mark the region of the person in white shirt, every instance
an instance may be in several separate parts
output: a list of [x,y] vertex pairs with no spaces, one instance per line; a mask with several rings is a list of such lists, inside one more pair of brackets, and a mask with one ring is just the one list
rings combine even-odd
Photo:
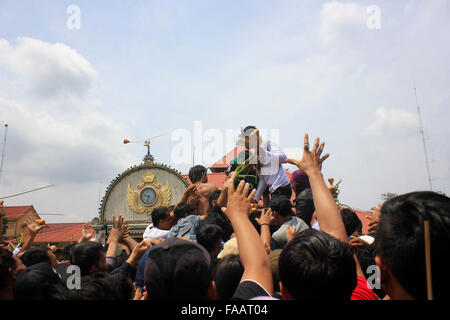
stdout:
[[[258,202],[267,187],[272,199],[280,195],[284,195],[290,199],[292,195],[292,190],[289,179],[286,174],[282,164],[286,162],[287,157],[285,153],[279,149],[279,147],[269,141],[263,142],[261,137],[259,135],[259,130],[253,126],[248,126],[243,130],[242,137],[246,148],[251,150],[254,154],[259,155],[258,173],[259,181],[257,189],[253,199]],[[258,143],[259,145],[259,153],[258,150]]]
[[151,240],[166,239],[168,235],[170,230],[177,222],[175,217],[168,207],[158,207],[153,210],[152,215],[152,223],[148,226],[144,232],[143,236],[143,240]]

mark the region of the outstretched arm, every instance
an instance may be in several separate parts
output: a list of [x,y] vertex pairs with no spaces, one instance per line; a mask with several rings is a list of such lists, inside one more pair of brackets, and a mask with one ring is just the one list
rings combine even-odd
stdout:
[[304,150],[302,160],[287,159],[288,163],[296,165],[301,170],[307,174],[308,176],[312,191],[317,218],[321,231],[323,231],[346,243],[348,242],[347,236],[340,212],[339,208],[336,204],[332,195],[326,186],[326,185],[321,172],[322,162],[330,156],[327,154],[322,157],[320,157],[324,147],[324,143],[323,141],[319,148],[319,138],[315,138],[315,143],[312,151],[309,151],[309,141],[308,134],[305,134],[304,139]]
[[273,286],[271,268],[269,259],[259,235],[251,223],[248,217],[250,209],[250,204],[254,194],[255,190],[247,196],[250,186],[248,183],[240,182],[236,190],[233,186],[235,174],[232,172],[232,178],[228,187],[228,199],[227,208],[222,209],[231,222],[236,235],[241,261],[244,267],[244,272],[241,281],[248,280],[253,280],[261,285],[269,294],[273,295]]
[[27,228],[29,232],[29,237],[24,243],[24,244],[21,249],[17,255],[19,259],[27,250],[31,248],[33,242],[37,234],[43,229],[45,225],[40,225],[35,222],[32,218],[28,218],[25,222]]
[[268,254],[271,250],[271,240],[270,226],[273,222],[274,218],[272,214],[272,210],[269,208],[268,210],[264,210],[261,214],[260,218],[256,218],[257,223],[261,226],[261,238],[264,245]]

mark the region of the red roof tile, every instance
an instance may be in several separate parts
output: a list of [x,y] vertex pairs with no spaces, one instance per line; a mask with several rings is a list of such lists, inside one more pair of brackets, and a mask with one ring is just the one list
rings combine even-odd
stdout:
[[241,151],[245,150],[245,146],[236,146],[234,149],[229,152],[218,161],[210,167],[211,171],[214,172],[221,171],[225,171],[228,167],[231,161],[238,156],[238,155]]
[[[34,243],[53,243],[70,242],[74,242],[78,241],[82,234],[82,230],[85,223],[57,223],[55,224],[45,224],[50,228],[45,228],[35,237]],[[24,240],[28,239],[28,235],[24,236]],[[93,236],[96,235],[95,231]]]
[[27,206],[4,206],[3,208],[6,215],[8,219],[16,219],[21,215],[30,209],[31,209],[34,211],[35,211],[34,207],[31,205]]

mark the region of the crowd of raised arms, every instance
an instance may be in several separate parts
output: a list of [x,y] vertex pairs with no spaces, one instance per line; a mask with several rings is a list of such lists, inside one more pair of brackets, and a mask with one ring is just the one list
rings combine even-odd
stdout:
[[[190,169],[189,176],[191,184],[175,206],[154,208],[151,217],[152,222],[143,233],[143,241],[139,243],[130,236],[130,228],[122,215],[115,216],[105,245],[91,239],[93,235],[92,227],[87,224],[79,241],[55,252],[45,246],[33,246],[33,240],[42,227],[31,219],[26,223],[30,235],[19,249],[11,252],[5,242],[0,249],[0,300],[42,299],[47,300],[279,300],[290,299],[378,300],[417,299],[448,299],[449,278],[446,273],[446,262],[450,254],[450,199],[444,195],[429,191],[412,192],[395,197],[372,209],[366,234],[362,234],[362,222],[351,209],[338,206],[326,184],[321,171],[329,154],[322,155],[324,144],[318,137],[310,147],[308,135],[304,136],[303,156],[300,160],[290,159],[270,141],[260,141],[257,128],[250,126],[244,129],[243,138],[246,149],[231,163],[223,187],[219,188],[207,182],[207,168],[198,165]],[[288,179],[282,166],[283,162],[294,165],[298,168]],[[80,273],[79,283],[71,276],[77,267]],[[249,146],[257,135],[257,150]],[[256,164],[244,161],[256,156]],[[426,245],[430,248],[430,256],[427,260]],[[390,182],[391,177],[385,177],[387,186]],[[429,236],[425,228],[429,223]],[[272,163],[278,163],[274,170]]]

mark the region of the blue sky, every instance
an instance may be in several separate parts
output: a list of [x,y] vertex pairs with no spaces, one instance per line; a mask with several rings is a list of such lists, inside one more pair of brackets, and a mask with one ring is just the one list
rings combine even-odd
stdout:
[[[413,78],[416,82],[426,136],[434,189],[450,194],[450,151],[447,141],[449,137],[450,57],[450,3],[446,1],[119,1],[0,1],[0,124],[9,123],[9,128],[5,166],[0,182],[1,196],[55,183],[55,188],[8,200],[7,205],[34,204],[38,212],[64,212],[64,221],[87,221],[97,214],[98,199],[112,178],[130,166],[139,163],[146,151],[142,145],[122,145],[123,138],[142,139],[165,132],[170,134],[153,141],[152,152],[158,162],[167,163],[186,173],[190,164],[174,163],[170,154],[177,142],[171,141],[171,133],[178,129],[193,130],[194,122],[200,120],[205,129],[238,129],[251,123],[261,128],[279,130],[279,145],[292,156],[300,157],[304,132],[323,138],[331,156],[324,166],[324,176],[342,180],[341,201],[357,208],[367,209],[381,201],[380,194],[386,192],[402,193],[429,188],[413,90]],[[81,11],[81,30],[69,30],[66,25],[68,5],[78,5]],[[369,29],[367,8],[375,4],[380,10],[380,29]]]

